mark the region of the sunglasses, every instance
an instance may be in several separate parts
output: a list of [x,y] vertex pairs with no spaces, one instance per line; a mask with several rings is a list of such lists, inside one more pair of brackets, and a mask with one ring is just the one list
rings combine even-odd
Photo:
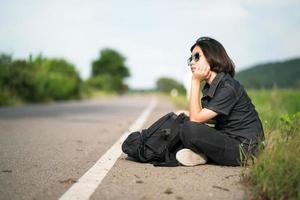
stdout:
[[200,57],[199,53],[195,53],[195,54],[190,56],[187,60],[187,62],[189,66],[192,65],[192,64],[193,59],[195,63],[196,62],[199,61]]

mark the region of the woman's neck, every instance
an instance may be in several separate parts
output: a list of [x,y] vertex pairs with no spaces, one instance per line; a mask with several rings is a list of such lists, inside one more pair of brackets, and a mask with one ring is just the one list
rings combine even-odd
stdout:
[[212,73],[210,77],[206,82],[210,85],[211,85],[212,81],[213,81],[217,74],[217,73],[212,71]]

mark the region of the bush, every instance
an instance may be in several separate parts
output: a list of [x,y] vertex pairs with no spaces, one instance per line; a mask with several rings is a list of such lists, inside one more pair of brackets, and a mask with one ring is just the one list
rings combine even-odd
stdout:
[[0,57],[0,105],[6,105],[22,101],[29,102],[35,102],[51,100],[57,100],[73,98],[79,96],[80,83],[81,83],[78,73],[73,65],[62,59],[46,59],[39,56],[34,59],[30,58],[28,61],[24,60],[12,60],[11,56],[3,54]]
[[79,96],[80,86],[81,81],[79,77],[78,73],[73,65],[62,59],[46,59],[39,67],[38,73],[35,79],[37,87],[36,96],[38,99],[49,100],[53,99],[54,100],[60,100],[72,98]]
[[[0,77],[0,90],[2,91],[2,95],[14,97],[21,97],[19,98],[26,100],[24,101],[30,100],[35,89],[35,85],[34,78],[36,69],[33,65],[29,63],[24,60],[17,60],[13,61],[10,57],[9,59],[3,55],[1,56],[0,67],[1,74]],[[5,60],[5,62],[2,61]],[[3,100],[2,103],[4,102]]]
[[20,98],[19,97],[12,94],[11,94],[9,90],[5,89],[0,89],[0,106],[4,105],[8,105],[19,104],[22,102]]

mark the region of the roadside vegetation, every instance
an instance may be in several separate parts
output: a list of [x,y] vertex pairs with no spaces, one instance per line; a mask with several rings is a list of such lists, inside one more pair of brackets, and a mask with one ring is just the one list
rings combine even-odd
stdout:
[[243,176],[243,181],[245,185],[249,185],[254,199],[300,199],[300,112],[300,90],[284,89],[274,89],[272,90],[264,90],[258,91],[252,90],[248,92],[259,113],[263,122],[266,136],[266,147],[248,168],[248,170],[246,165]]
[[13,105],[26,103],[45,102],[62,100],[87,98],[100,95],[122,94],[128,90],[128,86],[124,83],[124,79],[130,76],[130,73],[128,69],[125,65],[125,57],[118,52],[112,49],[104,49],[100,51],[99,57],[92,62],[92,72],[90,76],[87,80],[82,80],[75,66],[64,58],[49,58],[39,55],[34,57],[30,55],[28,59],[14,59],[11,55],[5,54],[0,54],[0,106],[7,105]]
[[[242,165],[243,169],[241,174],[242,182],[250,193],[252,199],[300,199],[300,112],[300,91],[293,89],[275,89],[263,90],[247,90],[249,95],[259,114],[264,127],[264,129],[266,140],[266,146],[265,147],[256,158],[248,158],[247,163]],[[181,109],[187,109],[188,102],[184,94],[176,97],[170,97],[177,106]]]

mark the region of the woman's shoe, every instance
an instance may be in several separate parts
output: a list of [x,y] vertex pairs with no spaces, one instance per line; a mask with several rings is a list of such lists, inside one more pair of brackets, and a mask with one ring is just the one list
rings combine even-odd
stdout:
[[197,165],[204,164],[207,162],[207,156],[201,153],[196,153],[189,149],[185,148],[180,150],[176,153],[176,158],[179,163],[185,166],[193,166]]

